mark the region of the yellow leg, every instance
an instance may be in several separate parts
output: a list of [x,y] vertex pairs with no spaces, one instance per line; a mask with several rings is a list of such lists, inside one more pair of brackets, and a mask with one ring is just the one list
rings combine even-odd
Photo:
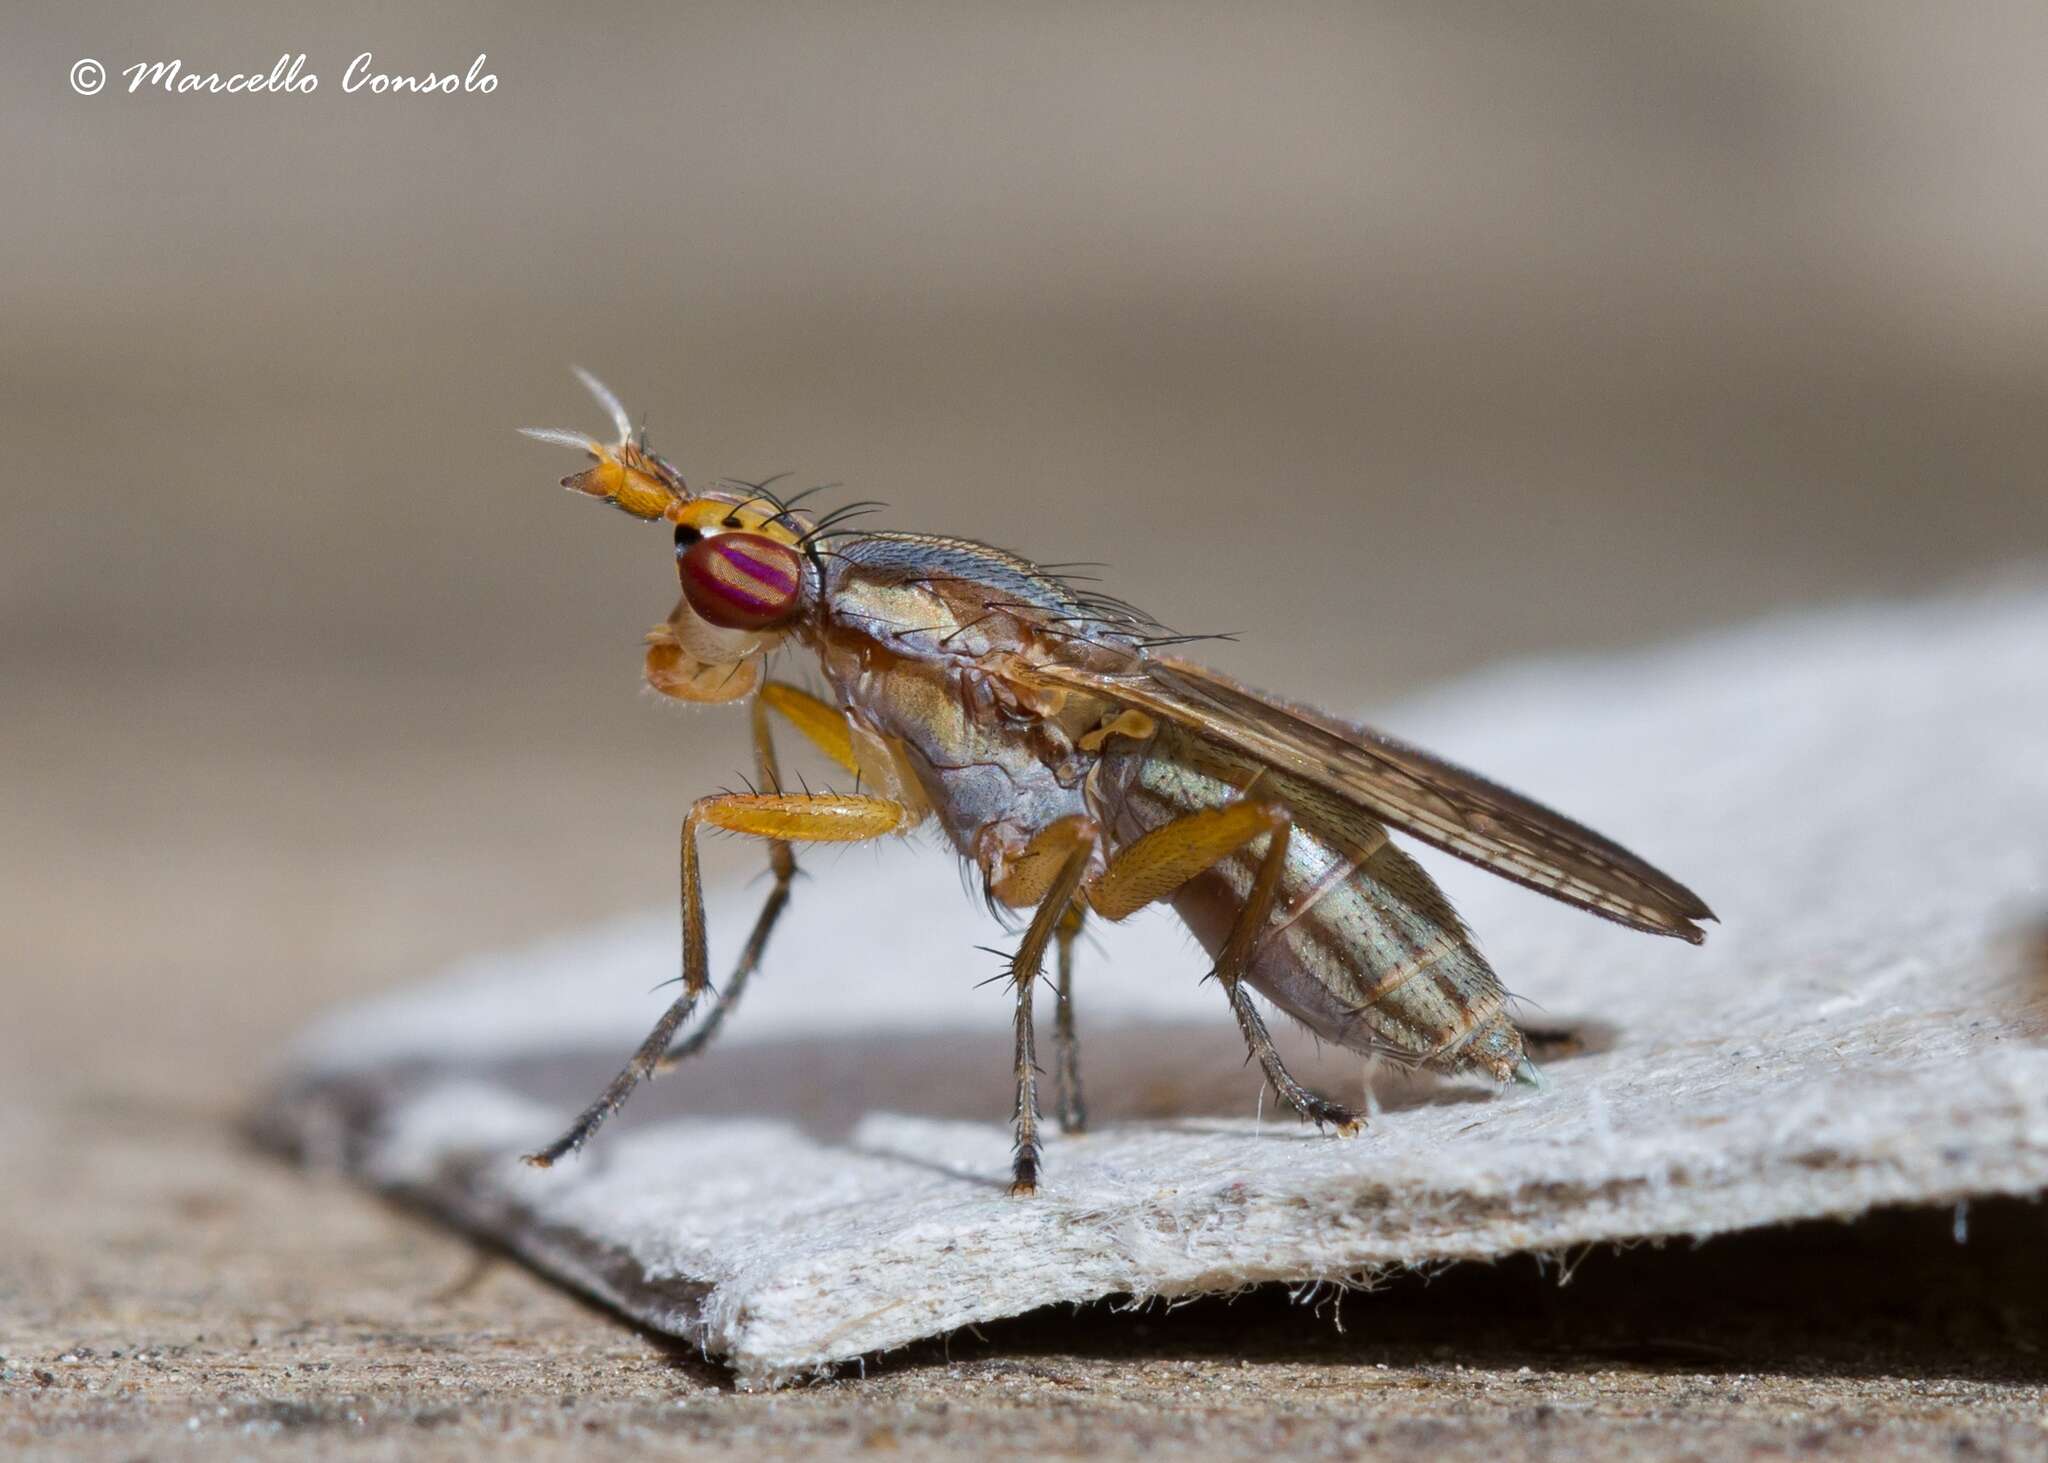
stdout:
[[757,740],[767,738],[765,711],[772,709],[785,717],[793,727],[826,756],[847,772],[857,774],[861,771],[855,752],[851,730],[845,712],[790,684],[771,681],[763,685],[756,700]]
[[1115,921],[1171,893],[1264,834],[1270,837],[1247,897],[1217,958],[1214,974],[1223,987],[1249,1050],[1282,1100],[1316,1125],[1331,1124],[1345,1137],[1356,1133],[1362,1124],[1356,1113],[1306,1088],[1288,1072],[1242,980],[1253,952],[1268,924],[1286,859],[1291,827],[1285,811],[1249,797],[1236,803],[1186,814],[1145,834],[1118,853],[1086,895],[1094,910]]
[[1262,803],[1248,800],[1188,813],[1148,832],[1119,852],[1101,878],[1088,891],[1088,901],[1096,913],[1114,922],[1178,891],[1181,886],[1263,834],[1272,832],[1285,822],[1285,815]]
[[[545,1168],[564,1155],[580,1149],[640,1083],[659,1067],[674,1037],[710,984],[697,833],[704,825],[779,842],[853,842],[883,837],[908,826],[911,812],[900,803],[875,797],[765,793],[717,795],[699,800],[684,820],[681,836],[682,953],[683,989],[624,1069],[561,1138],[526,1161]],[[756,931],[765,945],[765,931]]]

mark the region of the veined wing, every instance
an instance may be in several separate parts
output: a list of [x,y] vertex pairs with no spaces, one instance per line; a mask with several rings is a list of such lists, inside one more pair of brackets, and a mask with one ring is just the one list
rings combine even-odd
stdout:
[[1160,656],[1131,672],[1110,673],[1059,663],[1032,666],[1030,674],[1053,684],[1106,697],[1191,729],[1354,802],[1388,825],[1511,880],[1632,928],[1701,943],[1706,936],[1694,921],[1715,918],[1703,901],[1682,884],[1606,837],[1532,800],[1410,745],[1300,705],[1279,701],[1190,662]]

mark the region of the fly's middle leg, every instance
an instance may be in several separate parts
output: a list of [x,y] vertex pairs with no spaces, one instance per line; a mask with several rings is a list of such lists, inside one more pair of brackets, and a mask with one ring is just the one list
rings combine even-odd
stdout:
[[1001,886],[1007,897],[1018,903],[1036,903],[1035,913],[1010,964],[1009,973],[1015,996],[1015,1146],[1011,1194],[1018,1197],[1035,1194],[1039,1175],[1038,1121],[1033,997],[1048,944],[1066,921],[1099,842],[1100,832],[1090,820],[1078,816],[1060,820],[1039,832],[1012,866]]
[[1057,1116],[1063,1133],[1078,1133],[1086,1130],[1086,1108],[1078,1067],[1078,1041],[1072,995],[1073,947],[1085,920],[1083,904],[1076,900],[1063,915],[1056,929],[1058,973],[1055,1038],[1056,1042],[1055,1083]]

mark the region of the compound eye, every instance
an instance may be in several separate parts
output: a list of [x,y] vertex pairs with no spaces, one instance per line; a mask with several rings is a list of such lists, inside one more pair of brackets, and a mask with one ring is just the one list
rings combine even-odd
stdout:
[[679,578],[685,599],[700,618],[717,627],[735,630],[762,630],[781,624],[797,614],[802,586],[802,559],[796,550],[765,536],[744,532],[725,532],[687,544],[680,530],[677,537]]

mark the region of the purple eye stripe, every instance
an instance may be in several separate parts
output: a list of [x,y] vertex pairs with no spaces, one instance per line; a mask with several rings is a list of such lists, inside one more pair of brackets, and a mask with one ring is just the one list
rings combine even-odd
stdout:
[[795,594],[797,590],[797,577],[777,563],[755,557],[742,545],[720,541],[713,546],[717,551],[763,582],[777,586],[783,594]]
[[713,546],[721,556],[767,586],[771,586],[775,595],[775,600],[763,600],[764,604],[779,602],[791,597],[797,592],[798,584],[796,577],[781,565],[765,561],[750,553],[741,545],[715,541]]

